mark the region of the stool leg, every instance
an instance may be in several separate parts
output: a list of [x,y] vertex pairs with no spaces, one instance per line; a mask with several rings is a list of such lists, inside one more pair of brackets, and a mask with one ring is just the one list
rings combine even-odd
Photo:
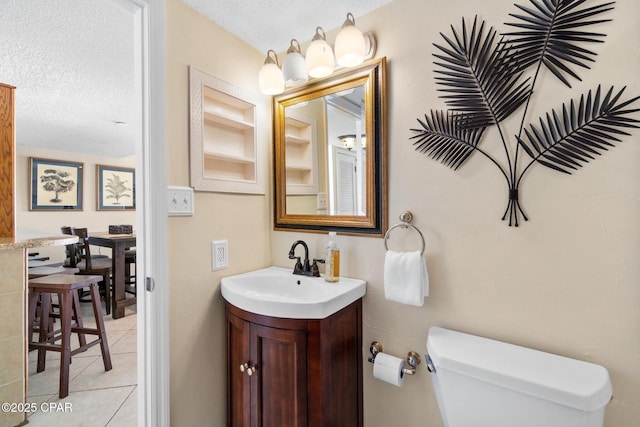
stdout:
[[36,304],[36,308],[34,320],[34,324],[37,320],[39,326],[41,314],[42,308],[42,304],[41,300],[42,296],[41,294],[38,294],[38,299]]
[[92,301],[98,336],[100,340],[100,344],[105,371],[108,371],[112,369],[112,365],[105,330],[100,301],[100,296],[97,282],[93,283],[90,288],[92,297]]
[[[81,312],[78,292],[80,291],[79,290],[73,291],[73,318],[75,321],[76,327],[81,329],[84,327],[83,324],[82,314]],[[86,346],[86,337],[84,333],[77,333],[80,347]],[[84,349],[83,352],[87,350],[88,349]]]
[[[50,317],[49,314],[51,310],[51,294],[47,293],[40,294],[41,304],[40,322],[39,331],[39,342],[43,343],[48,341],[49,337],[50,326],[53,321]],[[46,362],[46,350],[39,347],[38,351],[37,368],[37,372],[41,372],[45,370]]]
[[67,292],[60,294],[60,313],[62,333],[60,370],[60,375],[59,396],[61,399],[67,397],[69,393],[69,367],[71,359],[71,350],[70,346],[71,332],[72,291],[70,290]]
[[28,329],[28,342],[31,343],[33,342],[33,325],[35,321],[36,317],[38,301],[40,294],[35,291],[30,289],[28,296],[28,314],[29,318]]
[[[48,333],[51,334],[54,332],[55,324],[54,309],[54,305],[52,300],[50,300],[50,318],[48,322]],[[51,298],[50,295],[49,298]]]
[[106,272],[103,276],[103,284],[105,291],[104,293],[105,297],[105,307],[106,313],[107,315],[111,314],[111,291],[110,276],[110,272]]

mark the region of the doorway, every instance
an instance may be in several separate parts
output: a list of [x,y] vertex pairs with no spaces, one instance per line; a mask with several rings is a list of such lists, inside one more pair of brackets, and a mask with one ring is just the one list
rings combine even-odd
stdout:
[[[137,413],[138,426],[169,426],[168,345],[168,305],[166,241],[167,236],[165,194],[166,136],[164,125],[165,116],[164,33],[164,2],[152,0],[109,0],[130,12],[135,29],[132,44],[135,59],[136,105],[140,118],[137,128],[135,164],[137,193],[136,226],[138,254],[137,280],[139,285],[137,311],[137,387]],[[75,11],[70,11],[68,16],[73,16]]]

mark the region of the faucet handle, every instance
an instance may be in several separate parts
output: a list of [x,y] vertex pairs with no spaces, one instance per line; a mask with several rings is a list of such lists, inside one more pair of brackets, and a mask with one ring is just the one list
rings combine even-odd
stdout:
[[311,267],[311,271],[313,275],[313,276],[318,277],[320,276],[318,265],[318,263],[325,263],[325,260],[323,259],[313,259],[313,262]]
[[296,259],[296,263],[294,267],[294,273],[292,274],[299,274],[303,272],[303,266],[300,257],[290,256],[288,257],[291,259]]

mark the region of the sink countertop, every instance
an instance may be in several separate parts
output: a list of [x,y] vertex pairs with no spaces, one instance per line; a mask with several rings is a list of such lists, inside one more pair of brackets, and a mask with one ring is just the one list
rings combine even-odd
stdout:
[[261,315],[283,318],[310,319],[320,319],[328,317],[362,297],[366,294],[366,281],[359,279],[340,277],[340,281],[335,283],[326,282],[323,277],[314,277],[292,274],[292,269],[279,267],[270,267],[258,270],[222,278],[221,289],[223,298],[231,304],[246,311]]
[[41,247],[54,246],[58,246],[76,243],[79,240],[77,236],[66,235],[44,236],[42,234],[38,235],[29,233],[18,233],[18,236],[8,237],[0,237],[0,251],[9,250]]

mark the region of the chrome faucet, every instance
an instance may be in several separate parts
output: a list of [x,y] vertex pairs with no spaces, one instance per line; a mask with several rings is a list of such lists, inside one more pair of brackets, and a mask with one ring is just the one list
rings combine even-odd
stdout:
[[[293,274],[311,276],[319,277],[320,275],[317,263],[320,262],[324,262],[324,260],[314,259],[312,265],[310,265],[309,256],[309,252],[307,244],[303,240],[299,240],[294,242],[289,252],[289,259],[297,259],[296,263],[294,267]],[[300,245],[302,245],[304,249],[304,259],[302,262],[300,257],[295,256],[295,249]]]

